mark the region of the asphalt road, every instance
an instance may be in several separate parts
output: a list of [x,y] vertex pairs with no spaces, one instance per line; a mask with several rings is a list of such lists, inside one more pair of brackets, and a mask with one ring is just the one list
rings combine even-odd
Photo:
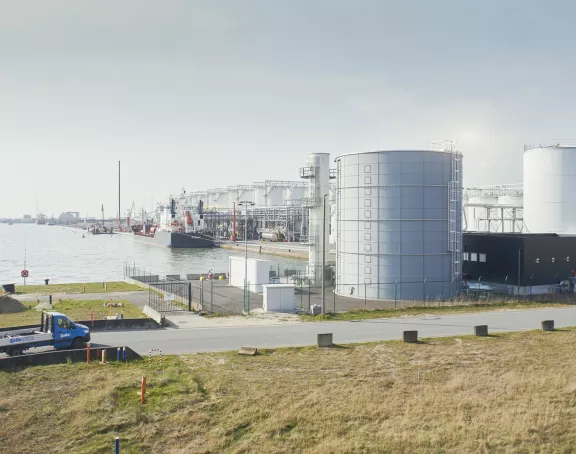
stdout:
[[491,312],[445,316],[413,317],[343,322],[328,322],[275,325],[264,325],[209,328],[173,329],[113,332],[97,332],[92,334],[92,345],[129,346],[141,354],[147,353],[150,348],[160,348],[164,354],[176,354],[200,352],[211,352],[236,350],[242,346],[269,348],[315,345],[317,333],[334,333],[334,343],[338,344],[401,339],[403,330],[418,330],[420,338],[465,335],[473,334],[473,327],[477,325],[488,325],[490,333],[531,330],[540,328],[541,320],[554,320],[557,327],[576,326],[576,308],[500,312]]

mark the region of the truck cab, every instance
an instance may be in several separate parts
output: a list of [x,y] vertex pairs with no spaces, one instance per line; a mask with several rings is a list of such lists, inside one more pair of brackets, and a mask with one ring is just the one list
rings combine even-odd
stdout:
[[88,327],[74,322],[65,315],[58,312],[43,312],[42,315],[40,331],[45,333],[49,333],[53,334],[53,345],[55,349],[78,348],[82,348],[86,342],[90,342],[90,331]]

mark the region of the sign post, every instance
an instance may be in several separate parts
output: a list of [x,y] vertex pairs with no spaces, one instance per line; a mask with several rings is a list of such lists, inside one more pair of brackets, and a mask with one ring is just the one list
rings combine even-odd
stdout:
[[21,272],[21,276],[24,280],[24,285],[26,285],[26,278],[29,277],[29,273],[28,270],[24,269]]

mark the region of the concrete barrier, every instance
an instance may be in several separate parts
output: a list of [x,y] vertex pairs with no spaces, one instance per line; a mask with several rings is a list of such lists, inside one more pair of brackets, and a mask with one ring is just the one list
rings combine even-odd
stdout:
[[128,279],[132,279],[142,283],[159,282],[159,275],[145,275],[143,276],[133,276]]
[[238,350],[238,355],[249,356],[253,356],[257,355],[258,351],[257,348],[247,347],[241,347],[239,351]]
[[161,314],[147,305],[145,305],[143,310],[144,314],[151,318],[151,319],[155,321],[161,326],[165,326],[165,317]]
[[[24,367],[46,365],[61,364],[65,364],[69,362],[86,362],[87,358],[87,350],[85,349],[67,350],[58,350],[39,353],[24,354],[20,356],[0,358],[0,370],[13,371],[19,371]],[[111,363],[117,359],[117,347],[106,347],[98,348],[92,347],[90,350],[91,361],[96,362],[100,360],[102,356],[102,351],[106,351],[106,356]],[[141,356],[128,347],[126,347],[127,356],[127,360],[130,361],[141,359]]]
[[474,334],[477,336],[488,336],[488,326],[486,325],[479,325],[474,327]]
[[92,320],[79,321],[75,321],[88,327],[93,331],[118,330],[143,329],[158,329],[162,327],[158,322],[150,317],[151,318],[123,319],[97,320],[91,321]]
[[172,275],[167,275],[165,276],[167,281],[179,281],[181,280],[181,276],[178,274],[170,274]]
[[325,333],[323,334],[317,334],[317,343],[318,347],[332,347],[333,343],[333,333]]
[[403,341],[406,342],[414,343],[418,342],[418,331],[403,331]]
[[186,277],[187,280],[200,280],[201,274],[187,274]]
[[554,320],[546,320],[541,322],[541,327],[542,331],[554,331],[555,327],[554,326]]

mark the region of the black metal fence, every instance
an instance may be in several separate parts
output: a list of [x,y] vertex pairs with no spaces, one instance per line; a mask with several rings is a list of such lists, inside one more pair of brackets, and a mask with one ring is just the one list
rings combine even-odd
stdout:
[[149,294],[148,299],[150,307],[159,312],[189,311],[192,310],[192,289],[191,284],[185,281],[165,281],[161,282],[153,282],[149,283]]

